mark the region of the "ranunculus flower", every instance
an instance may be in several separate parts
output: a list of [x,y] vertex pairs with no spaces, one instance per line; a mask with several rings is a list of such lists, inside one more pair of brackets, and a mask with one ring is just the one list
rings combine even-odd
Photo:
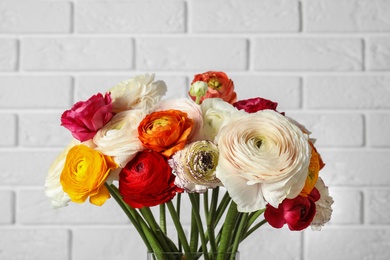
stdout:
[[315,203],[320,197],[318,190],[314,188],[308,197],[297,196],[296,198],[292,199],[286,199],[276,208],[268,204],[264,213],[264,217],[271,226],[275,228],[281,228],[285,224],[287,224],[290,230],[300,231],[304,229],[310,225],[316,213],[316,207]]
[[158,81],[154,81],[155,74],[144,74],[142,75],[138,75],[134,77],[127,80],[121,82],[110,90],[113,101],[113,110],[115,113],[126,110],[135,109],[139,109],[148,111],[150,109],[161,100],[161,98],[166,94],[167,88],[165,82],[160,80]]
[[219,154],[218,149],[212,142],[204,140],[203,141],[199,141],[188,144],[184,149],[177,152],[173,155],[171,160],[169,160],[169,164],[173,170],[173,173],[177,176],[175,180],[176,185],[190,192],[205,192],[210,188],[214,188],[222,184],[216,176],[216,169]]
[[166,110],[162,111],[154,112],[146,116],[141,122],[138,128],[139,139],[145,147],[157,152],[161,152],[164,156],[169,157],[174,153],[184,147],[192,130],[193,124],[193,120],[188,118],[187,114],[178,110]]
[[294,198],[299,195],[305,183],[311,154],[311,150],[308,141],[308,136],[299,129],[296,125],[291,123],[287,118],[272,110],[264,110],[251,114],[241,111],[231,114],[227,123],[221,128],[216,140],[220,153],[217,169],[217,176],[221,181],[228,191],[232,199],[237,205],[240,212],[252,212],[264,208],[267,202],[276,208],[285,198]]
[[320,198],[316,203],[316,213],[311,224],[312,231],[313,230],[321,230],[321,227],[326,223],[330,221],[332,213],[332,207],[331,207],[334,202],[332,197],[330,196],[329,195],[328,188],[324,183],[321,177],[319,177],[315,187],[319,192],[320,196]]
[[[195,76],[191,84],[193,84],[198,81],[202,81],[207,83],[208,87],[208,91],[200,100],[201,103],[203,100],[211,98],[220,98],[227,102],[231,104],[235,102],[237,98],[237,94],[234,90],[234,85],[232,80],[228,78],[228,76],[223,72],[209,71],[204,73],[195,75]],[[197,96],[194,96],[189,93],[190,97],[195,101]]]
[[312,149],[311,152],[311,157],[309,166],[308,171],[308,175],[306,179],[305,185],[302,190],[300,194],[300,196],[302,196],[307,197],[311,192],[317,182],[319,176],[319,172],[324,166],[324,164],[319,153],[317,151],[312,142],[308,141]]
[[110,122],[97,132],[93,139],[94,143],[97,145],[96,149],[106,155],[112,156],[117,164],[122,168],[140,151],[144,150],[144,148],[138,137],[138,126],[147,113],[143,110],[135,109],[121,112],[115,115]]
[[160,102],[153,108],[153,112],[161,111],[166,110],[179,110],[183,112],[187,113],[188,118],[190,118],[194,122],[191,133],[188,138],[189,142],[200,140],[199,134],[201,134],[201,130],[203,126],[203,119],[202,112],[199,105],[198,105],[189,99],[185,98],[177,98],[179,99],[165,100]]
[[110,196],[109,192],[104,184],[111,170],[115,169],[118,167],[111,157],[104,155],[97,151],[85,145],[81,144],[71,148],[68,152],[63,170],[61,174],[60,181],[64,191],[68,194],[72,201],[78,203],[83,203],[89,197],[91,203],[100,207]]
[[124,201],[133,208],[149,207],[154,206],[168,202],[173,199],[177,192],[182,192],[182,189],[178,188],[174,183],[175,176],[172,174],[171,169],[166,160],[160,153],[148,150],[137,153],[136,157],[125,166],[120,173],[119,182],[119,191],[122,196]]
[[64,112],[61,117],[61,125],[65,127],[70,130],[74,138],[82,142],[92,139],[98,130],[102,128],[106,123],[110,121],[113,115],[112,109],[112,105],[110,93],[106,93],[104,97],[101,93],[97,93],[99,94],[94,95],[86,101],[81,101],[74,104],[72,108]]
[[205,99],[201,105],[201,107],[203,118],[203,130],[201,131],[196,139],[198,140],[203,139],[214,141],[215,138],[224,122],[229,119],[231,114],[238,111],[238,110],[228,103],[223,101],[222,99],[217,98]]
[[233,106],[240,110],[243,110],[248,113],[254,113],[258,111],[268,109],[276,111],[278,110],[276,110],[278,103],[262,98],[258,97],[256,98],[252,98],[244,100],[236,101],[238,102],[233,103]]

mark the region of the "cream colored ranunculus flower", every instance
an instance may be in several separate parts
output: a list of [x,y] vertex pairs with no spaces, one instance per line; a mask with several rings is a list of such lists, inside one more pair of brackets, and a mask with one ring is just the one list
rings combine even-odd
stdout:
[[165,94],[167,90],[165,82],[160,80],[158,81],[154,81],[154,74],[144,74],[142,75],[138,75],[134,77],[127,80],[121,82],[117,85],[109,90],[110,91],[113,104],[113,112],[117,113],[121,111],[133,109],[139,109],[146,110],[150,109],[157,103],[158,103]]
[[324,183],[321,177],[319,177],[317,182],[315,186],[319,192],[320,194],[320,199],[315,203],[316,205],[316,213],[311,224],[312,231],[313,230],[321,230],[321,227],[325,224],[330,221],[332,213],[332,207],[331,207],[334,202],[332,197],[330,196],[329,195],[328,188]]
[[215,136],[218,134],[220,128],[229,117],[233,113],[237,112],[238,110],[230,104],[226,102],[219,98],[211,98],[203,100],[201,107],[203,118],[203,128],[202,135],[203,133],[203,138],[207,140],[214,141]]
[[138,133],[137,129],[139,124],[146,115],[146,111],[138,109],[134,109],[121,112],[117,114],[102,128],[97,132],[92,141],[98,146],[95,149],[106,155],[114,157],[114,161],[122,168],[135,156],[137,152],[144,150],[144,148],[138,137]]
[[65,164],[66,156],[69,150],[74,146],[79,143],[77,140],[72,140],[68,145],[58,156],[53,162],[49,168],[47,176],[45,182],[45,195],[51,199],[51,206],[54,208],[59,208],[67,206],[70,201],[70,198],[66,192],[64,192],[60,182],[60,176]]
[[220,180],[216,178],[216,168],[218,161],[219,152],[217,147],[210,141],[203,140],[188,144],[183,149],[176,152],[168,162],[172,169],[172,173],[176,176],[175,183],[178,187],[182,188],[189,192],[196,192],[201,193],[221,185]]
[[216,139],[220,154],[217,169],[217,176],[226,188],[233,200],[237,203],[239,212],[251,212],[263,208],[268,203],[276,208],[286,198],[295,198],[302,190],[307,176],[311,153],[311,149],[308,141],[309,137],[285,117],[277,112],[270,110],[264,110],[250,114],[240,111],[231,114],[228,122],[223,125]]

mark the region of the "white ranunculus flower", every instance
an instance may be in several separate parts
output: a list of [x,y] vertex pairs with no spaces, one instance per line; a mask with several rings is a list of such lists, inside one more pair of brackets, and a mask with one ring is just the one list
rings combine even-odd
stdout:
[[204,139],[208,140],[213,141],[218,133],[220,128],[229,118],[231,114],[237,112],[238,110],[230,104],[218,98],[211,98],[203,100],[201,107],[203,118],[203,131]]
[[138,75],[130,79],[121,82],[117,85],[109,90],[111,97],[113,101],[113,111],[116,113],[127,110],[133,109],[137,109],[146,110],[150,109],[157,103],[161,100],[162,96],[164,96],[167,90],[165,82],[160,80],[158,81],[154,81],[154,74],[144,74],[142,75]]
[[311,154],[311,150],[308,140],[310,138],[284,116],[272,110],[264,110],[249,114],[244,112],[232,113],[228,122],[221,129],[216,139],[220,154],[217,169],[217,176],[226,188],[233,200],[237,203],[239,212],[250,212],[264,208],[267,202],[275,208],[286,198],[292,199],[299,195],[305,183],[307,177]]
[[106,155],[114,157],[114,161],[122,168],[135,156],[137,152],[142,151],[144,148],[138,137],[138,125],[146,115],[146,111],[137,109],[133,110],[129,110],[118,113],[102,128],[97,132],[92,141],[98,146],[95,149]]
[[65,162],[68,151],[79,142],[73,139],[72,141],[59,155],[54,161],[51,165],[48,171],[48,174],[45,181],[45,195],[51,199],[51,206],[54,208],[59,208],[67,206],[70,201],[70,198],[66,192],[64,192],[60,182],[60,178]]
[[316,205],[316,213],[311,224],[312,231],[313,230],[321,230],[321,227],[325,224],[330,221],[332,213],[332,207],[331,207],[334,202],[332,197],[330,196],[329,195],[328,188],[324,183],[321,177],[319,177],[315,186],[316,187],[320,194],[320,199],[315,203]]
[[171,110],[169,109],[178,110],[187,113],[188,117],[193,120],[194,124],[191,133],[188,138],[189,142],[197,141],[202,139],[200,135],[201,130],[203,126],[202,112],[199,105],[187,98],[177,98],[179,99],[165,100],[160,102],[153,108],[153,112],[156,111]]

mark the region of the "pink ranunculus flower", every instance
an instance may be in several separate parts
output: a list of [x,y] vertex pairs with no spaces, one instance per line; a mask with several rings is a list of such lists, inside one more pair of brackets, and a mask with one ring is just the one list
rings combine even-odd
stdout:
[[87,100],[78,102],[69,110],[67,110],[62,114],[61,119],[61,125],[70,130],[74,138],[82,142],[92,139],[99,129],[101,129],[106,123],[110,121],[113,116],[112,107],[112,102],[110,93],[106,93],[104,97],[101,93],[97,93],[99,94],[94,95]]
[[[259,97],[255,98],[252,98],[244,100],[236,101],[238,102],[233,103],[233,106],[240,110],[243,110],[248,113],[254,113],[261,110],[265,110],[268,109],[276,111],[278,103],[270,100]],[[285,113],[280,113],[283,114]]]

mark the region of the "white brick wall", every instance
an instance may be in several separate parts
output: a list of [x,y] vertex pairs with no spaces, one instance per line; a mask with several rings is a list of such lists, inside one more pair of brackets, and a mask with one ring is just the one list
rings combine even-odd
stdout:
[[295,118],[311,130],[326,164],[322,174],[335,200],[333,220],[320,232],[290,232],[286,229],[276,230],[266,227],[241,245],[241,259],[310,260],[390,259],[390,253],[390,0],[169,0],[0,0],[0,252],[0,260],[37,260],[146,259],[145,249],[140,239],[114,201],[109,202],[101,208],[87,204],[70,206],[59,210],[52,210],[43,192],[43,185],[48,167],[70,138],[69,132],[59,126],[60,114],[75,102],[87,98],[98,91],[103,92],[121,80],[143,72],[153,72],[169,86],[168,97],[185,97],[189,82],[194,74],[208,70],[224,70],[233,78],[240,99],[261,96],[278,102],[280,110]]

